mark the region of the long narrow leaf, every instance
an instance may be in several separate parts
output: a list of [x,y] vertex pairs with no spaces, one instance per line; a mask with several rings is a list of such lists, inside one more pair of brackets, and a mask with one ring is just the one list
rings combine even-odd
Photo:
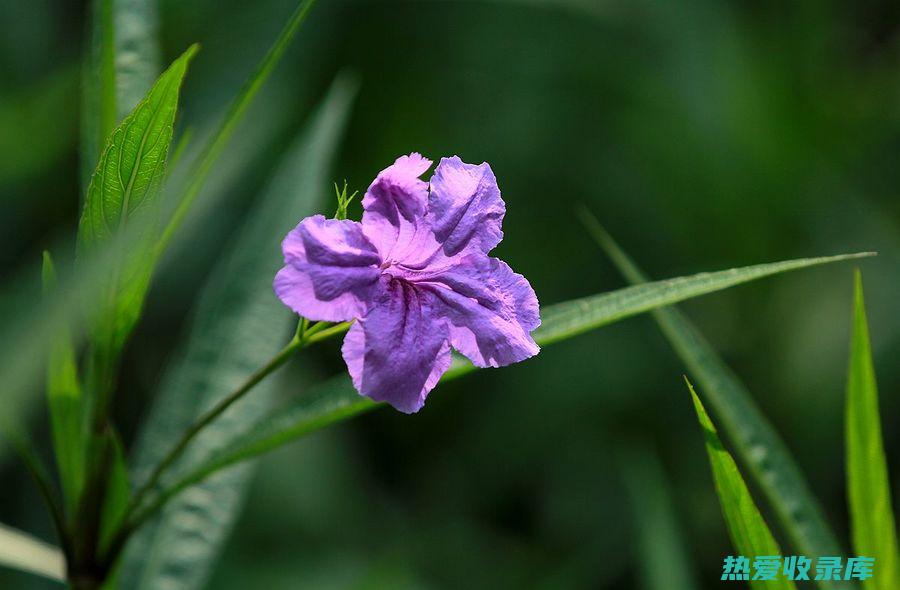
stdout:
[[[803,476],[779,435],[759,409],[748,390],[688,319],[676,309],[659,309],[652,314],[676,352],[705,391],[707,400],[717,415],[721,426],[733,443],[735,450],[751,477],[763,493],[795,549],[800,553],[811,556],[833,556],[842,554],[833,532],[823,518],[818,502],[812,494]],[[593,218],[587,218],[587,227],[629,282],[636,284],[647,280],[640,270]],[[846,587],[850,585],[831,581],[818,581],[821,588]]]
[[[542,326],[533,334],[537,344],[547,345],[632,316],[680,301],[781,272],[855,258],[866,254],[803,259],[741,268],[649,283],[546,307],[542,312]],[[298,397],[294,402],[261,420],[231,444],[220,449],[205,462],[173,486],[168,493],[172,495],[215,472],[231,465],[259,455],[316,430],[379,406],[367,398],[359,396],[346,376],[338,376]],[[442,381],[452,379],[474,370],[474,366],[457,356]]]
[[[72,517],[82,489],[85,470],[85,415],[82,394],[77,372],[76,356],[69,331],[64,322],[55,338],[48,361],[46,390],[54,450],[67,516]],[[56,291],[56,277],[50,254],[45,251],[42,271],[43,287],[46,296]]]
[[[320,199],[330,193],[326,173],[331,165],[355,92],[354,84],[343,78],[337,80],[307,129],[286,154],[254,214],[211,277],[201,297],[186,347],[165,377],[152,414],[138,443],[135,474],[141,484],[155,465],[170,450],[180,434],[206,409],[277,352],[288,335],[291,315],[271,292],[271,281],[281,261],[279,241],[300,218],[324,207]],[[184,590],[201,586],[241,507],[252,471],[246,468],[226,472],[203,483],[168,506],[159,520],[143,528],[129,548],[121,577],[123,588],[148,589],[175,587]],[[249,399],[243,400],[193,442],[175,469],[182,471],[190,469],[212,449],[227,444],[268,409],[274,383],[267,382]]]
[[[732,456],[722,445],[715,427],[706,412],[692,385],[686,380],[703,434],[719,500],[729,533],[737,553],[751,561],[761,557],[779,557],[783,554],[757,507]],[[770,580],[754,580],[758,573],[751,571],[748,563],[748,575],[751,587],[755,590],[777,589],[788,590],[797,588],[794,583],[782,575],[782,566],[779,558],[774,578]]]
[[853,546],[856,555],[875,557],[874,575],[862,583],[866,590],[895,590],[900,588],[900,558],[885,455],[882,439],[877,387],[865,308],[861,274],[856,270],[854,281],[854,297],[853,324],[845,414],[846,440],[847,484]]
[[35,538],[28,534],[0,523],[0,565],[31,573],[61,582],[65,581],[65,559],[62,552],[57,548]]

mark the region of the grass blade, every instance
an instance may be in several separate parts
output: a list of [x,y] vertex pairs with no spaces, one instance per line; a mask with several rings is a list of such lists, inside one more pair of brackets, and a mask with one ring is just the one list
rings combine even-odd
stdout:
[[[139,440],[135,465],[137,482],[144,482],[154,467],[197,416],[278,351],[282,344],[277,335],[289,336],[291,313],[272,295],[271,280],[281,263],[280,241],[298,219],[323,207],[319,199],[330,194],[326,173],[335,154],[355,93],[355,84],[342,77],[337,80],[304,133],[287,152],[255,212],[234,243],[228,255],[213,272],[195,312],[187,347],[166,375],[152,413]],[[197,588],[205,582],[208,572],[240,509],[252,471],[246,468],[221,473],[167,506],[159,519],[142,528],[127,550],[121,578],[124,588],[153,589],[162,587]],[[235,406],[197,438],[174,467],[175,473],[190,469],[214,448],[227,444],[270,408],[273,381],[261,384],[262,390]]]
[[900,561],[885,453],[882,440],[878,396],[865,307],[861,274],[857,269],[854,279],[854,298],[853,323],[845,415],[846,439],[847,485],[854,554],[876,558],[874,576],[862,582],[865,590],[892,590],[900,588]]
[[157,0],[94,0],[90,3],[89,14],[88,49],[83,70],[82,136],[81,151],[82,177],[86,186],[99,159],[101,151],[117,123],[133,109],[150,88],[159,71],[159,45],[157,37]]
[[[793,546],[798,552],[810,556],[842,555],[833,532],[823,518],[818,502],[812,494],[803,476],[781,438],[759,409],[748,390],[688,319],[676,309],[659,309],[652,313],[670,344],[705,391],[709,403],[719,418],[720,424],[731,440],[738,456],[764,495]],[[590,232],[630,283],[642,283],[647,279],[635,264],[591,216],[585,220]],[[819,581],[820,588],[853,587],[839,582]]]
[[686,544],[673,502],[670,485],[656,455],[646,446],[637,446],[622,453],[620,457],[621,468],[629,496],[636,530],[639,550],[639,574],[644,590],[696,590],[698,585],[690,566],[690,559],[686,549]]
[[57,548],[33,537],[28,534],[0,523],[0,565],[35,574],[55,581],[64,582],[66,568],[63,553]]
[[[68,327],[63,324],[51,347],[47,370],[46,389],[53,444],[66,512],[69,518],[74,514],[84,482],[86,441],[85,432],[85,415],[82,394],[77,372],[76,355]],[[44,252],[42,275],[45,298],[56,290],[56,276],[50,253]]]
[[[705,444],[714,478],[716,490],[731,539],[738,554],[746,557],[751,560],[759,556],[781,556],[782,552],[755,504],[733,458],[723,446],[719,438],[715,427],[706,412],[692,385],[686,380],[705,440]],[[750,586],[756,590],[765,590],[775,588],[791,590],[796,588],[795,584],[781,575],[781,568],[780,564],[774,580],[753,580],[753,571],[750,572]]]
[[[861,254],[788,261],[654,282],[550,306],[542,310],[542,326],[532,334],[539,345],[544,346],[632,316],[680,301],[781,272],[865,256]],[[220,449],[206,461],[171,487],[165,494],[170,497],[221,469],[259,455],[316,430],[379,406],[370,400],[357,394],[346,375],[341,375],[322,384],[261,420],[231,444]],[[453,379],[476,369],[471,363],[457,356],[442,381]]]

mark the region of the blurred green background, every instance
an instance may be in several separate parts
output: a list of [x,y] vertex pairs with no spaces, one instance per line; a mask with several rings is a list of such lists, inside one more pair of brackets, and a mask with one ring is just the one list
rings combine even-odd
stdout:
[[[900,488],[900,273],[900,4],[894,2],[528,1],[321,1],[216,168],[212,185],[223,198],[156,278],[146,313],[126,355],[117,410],[126,438],[133,436],[211,264],[261,190],[277,159],[339,70],[359,78],[360,94],[332,178],[361,190],[398,155],[416,150],[432,158],[455,154],[470,162],[490,161],[507,202],[506,237],[496,253],[529,278],[543,304],[624,286],[573,215],[576,205],[586,204],[654,278],[804,256],[876,249],[879,258],[862,262],[881,393],[885,440],[896,493]],[[481,372],[436,389],[424,410],[413,417],[382,409],[293,444],[263,459],[243,513],[208,588],[641,588],[646,576],[638,535],[643,494],[667,493],[675,507],[689,569],[701,588],[718,587],[722,556],[731,551],[679,362],[649,318],[638,318],[556,345],[521,366]],[[842,411],[850,319],[851,267],[844,265],[793,273],[697,300],[683,306],[745,382],[798,459],[829,520],[846,541]],[[79,72],[86,28],[84,3],[68,0],[0,1],[0,282],[39,262],[40,249],[74,231],[78,214]],[[187,77],[179,128],[210,129],[294,8],[294,0],[160,0],[164,64],[197,40],[204,46]],[[0,521],[53,538],[23,468],[7,454],[0,464]],[[297,395],[296,383],[343,371],[336,341],[291,364],[283,395]],[[0,588],[53,588],[52,584],[2,570]],[[650,531],[666,527],[651,518]]]

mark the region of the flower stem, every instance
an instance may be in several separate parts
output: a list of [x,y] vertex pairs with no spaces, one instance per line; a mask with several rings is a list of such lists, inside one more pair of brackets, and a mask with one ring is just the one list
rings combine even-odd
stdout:
[[145,484],[138,489],[130,502],[128,513],[130,513],[141,504],[145,496],[153,490],[163,473],[179,456],[194,438],[207,426],[266,377],[287,361],[291,355],[305,345],[306,339],[295,338],[265,365],[248,378],[242,385],[218,402],[195,422],[185,431],[177,443],[157,465]]
[[165,495],[150,505],[149,509],[141,511],[138,521],[133,520],[134,514],[142,505],[146,497],[154,490],[163,474],[178,458],[185,449],[205,427],[211,423],[264,379],[283,365],[294,353],[307,346],[348,330],[350,321],[332,325],[325,322],[318,322],[309,327],[308,321],[304,319],[291,341],[265,365],[252,374],[243,384],[218,402],[187,429],[176,444],[156,466],[146,482],[135,493],[128,505],[125,522],[111,545],[108,559],[114,559],[128,537],[140,524],[164,505],[171,495]]

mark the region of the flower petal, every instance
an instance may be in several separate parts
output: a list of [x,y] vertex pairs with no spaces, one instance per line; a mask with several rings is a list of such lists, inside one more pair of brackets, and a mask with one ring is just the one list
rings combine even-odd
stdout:
[[402,247],[412,239],[416,232],[418,224],[426,212],[428,184],[419,178],[431,165],[431,161],[416,153],[399,157],[394,164],[380,172],[368,189],[362,201],[364,210],[362,222],[366,234],[376,247],[385,260],[389,260],[393,251],[398,244]]
[[353,325],[344,340],[342,352],[356,390],[376,401],[386,401],[403,413],[414,413],[423,406],[427,395],[450,365],[451,358],[445,325],[434,313],[432,297],[403,281],[386,279],[382,282],[383,290],[378,301],[364,318]]
[[325,219],[321,214],[304,219],[281,243],[286,265],[277,273],[274,283],[275,292],[282,302],[297,313],[311,320],[324,321],[344,321],[360,317],[366,313],[378,283],[380,258],[374,246],[363,234],[360,224],[354,221]]
[[498,259],[470,254],[453,267],[428,280],[428,284],[437,285],[431,289],[440,303],[436,311],[448,320],[451,345],[479,367],[497,367],[520,361],[535,355],[540,349],[529,334],[540,325],[538,300],[528,281],[521,275],[514,273],[506,263]]
[[457,157],[442,158],[430,182],[431,189],[428,207],[428,214],[431,226],[437,239],[442,244],[445,256],[453,256],[465,251],[488,253],[502,240],[503,235],[501,227],[506,208],[494,175],[488,163],[477,165],[466,164]]

